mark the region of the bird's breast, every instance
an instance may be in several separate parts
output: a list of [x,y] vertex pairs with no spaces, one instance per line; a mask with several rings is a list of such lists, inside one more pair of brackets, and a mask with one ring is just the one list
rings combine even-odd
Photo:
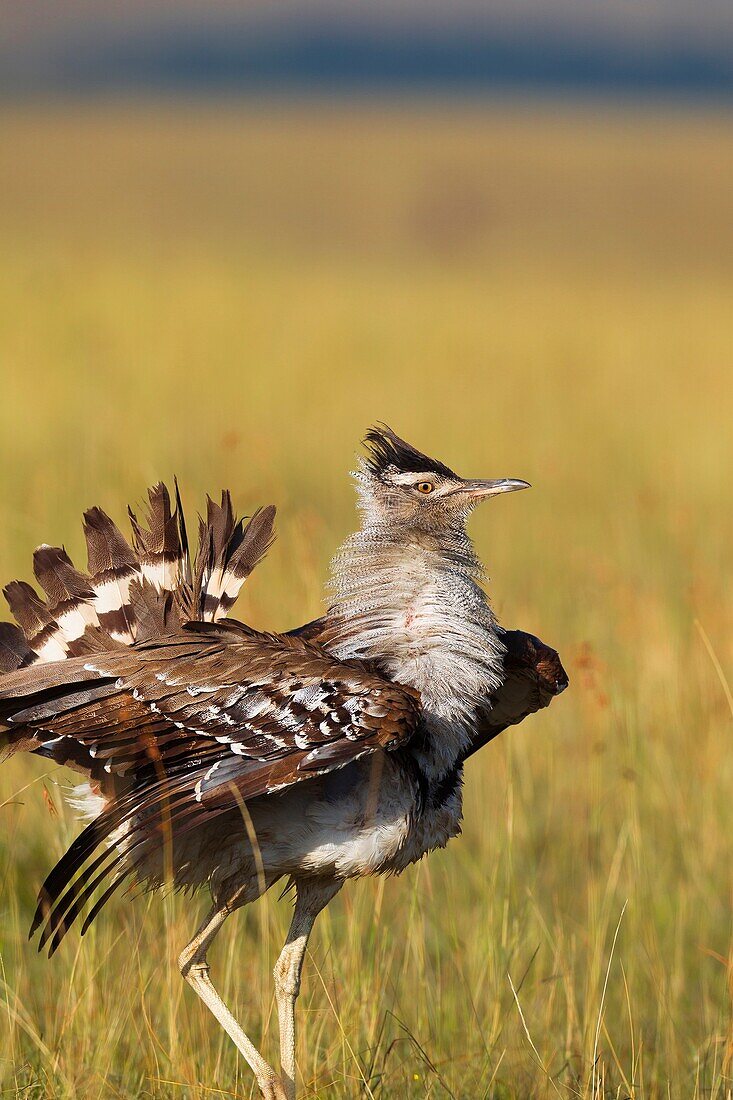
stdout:
[[388,870],[399,873],[431,851],[445,847],[450,840],[460,834],[462,818],[462,772],[455,768],[448,781],[439,787],[433,784],[428,784],[424,793],[420,812],[414,815],[403,843],[392,857]]

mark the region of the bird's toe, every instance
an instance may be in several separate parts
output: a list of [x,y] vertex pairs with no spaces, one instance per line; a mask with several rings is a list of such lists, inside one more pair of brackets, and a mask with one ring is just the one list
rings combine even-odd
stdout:
[[280,1077],[274,1077],[264,1081],[259,1081],[259,1089],[263,1100],[291,1100]]

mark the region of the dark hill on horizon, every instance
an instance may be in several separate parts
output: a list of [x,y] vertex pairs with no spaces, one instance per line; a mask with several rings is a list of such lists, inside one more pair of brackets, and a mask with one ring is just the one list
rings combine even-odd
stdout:
[[132,33],[125,37],[60,39],[27,63],[2,67],[0,89],[7,94],[46,92],[82,93],[103,91],[154,90],[213,92],[222,90],[344,92],[378,92],[383,91],[480,93],[511,90],[729,98],[733,92],[733,53],[727,43],[677,42],[656,48],[651,44],[571,37],[566,32],[518,35],[484,29],[474,35],[466,31],[377,34],[361,28],[304,25],[285,28],[227,31],[215,26],[178,27],[165,33]]

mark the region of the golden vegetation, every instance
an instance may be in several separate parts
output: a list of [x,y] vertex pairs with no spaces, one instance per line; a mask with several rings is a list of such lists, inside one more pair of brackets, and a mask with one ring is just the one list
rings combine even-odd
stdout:
[[[0,576],[28,576],[32,546],[57,540],[81,558],[81,508],[97,502],[117,516],[153,481],[177,473],[193,510],[206,492],[230,484],[243,511],[272,500],[280,506],[279,541],[239,604],[239,614],[255,624],[283,628],[317,614],[329,554],[354,522],[347,472],[363,428],[379,418],[466,473],[526,477],[536,488],[485,507],[473,527],[501,620],[536,632],[561,649],[572,687],[555,705],[490,746],[467,770],[465,836],[397,880],[351,885],[318,924],[305,974],[300,1051],[303,1093],[317,1097],[594,1098],[730,1097],[733,1072],[732,862],[733,810],[733,599],[731,588],[733,129],[724,115],[514,107],[243,106],[213,103],[5,108],[2,114],[0,252]],[[197,922],[203,899],[116,899],[82,942],[72,933],[50,964],[25,939],[37,886],[79,827],[62,801],[69,777],[22,758],[0,774],[0,1083],[13,1098],[252,1096],[250,1073],[179,978],[174,959]],[[212,955],[213,971],[236,1011],[272,1055],[277,1044],[270,974],[290,903],[272,898],[233,919]]]

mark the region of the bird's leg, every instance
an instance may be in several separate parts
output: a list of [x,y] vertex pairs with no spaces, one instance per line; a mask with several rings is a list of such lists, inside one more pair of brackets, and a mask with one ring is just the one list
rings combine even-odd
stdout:
[[267,1100],[287,1100],[288,1094],[273,1067],[267,1062],[244,1032],[219,995],[211,981],[206,957],[208,949],[227,918],[241,903],[239,893],[227,903],[214,905],[191,941],[179,956],[178,963],[181,973],[230,1037],[255,1074],[262,1096]]
[[295,1100],[296,1091],[295,1078],[296,1069],[295,1058],[295,1007],[300,988],[301,973],[308,940],[317,916],[341,888],[341,880],[301,880],[295,883],[297,894],[294,914],[285,944],[274,968],[274,974],[280,1031],[281,1077],[285,1090],[286,1100]]

